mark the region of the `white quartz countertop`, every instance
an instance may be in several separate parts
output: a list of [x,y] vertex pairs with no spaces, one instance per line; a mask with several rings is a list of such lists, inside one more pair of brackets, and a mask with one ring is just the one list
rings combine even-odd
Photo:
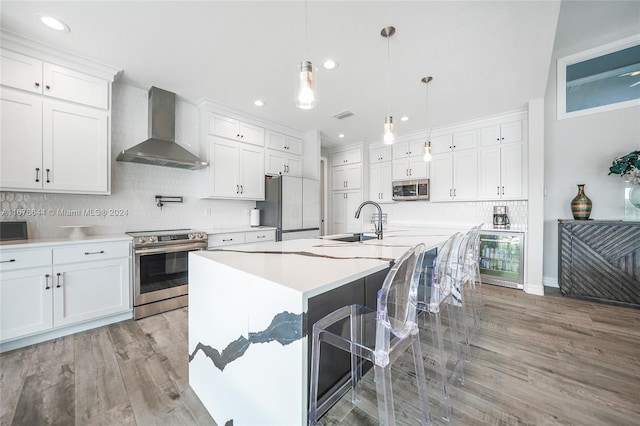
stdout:
[[195,256],[201,256],[243,272],[260,277],[302,293],[308,298],[355,280],[385,269],[394,261],[416,244],[423,243],[430,249],[440,246],[455,230],[417,229],[415,230],[396,230],[387,232],[382,240],[373,239],[362,242],[343,242],[320,238],[246,244],[221,248],[211,251],[191,252]]
[[16,240],[0,242],[0,249],[31,248],[46,246],[51,246],[75,244],[108,242],[125,241],[131,241],[133,238],[126,234],[107,234],[103,235],[90,235],[79,237],[38,238],[32,238],[24,240]]
[[200,229],[198,230],[209,234],[221,234],[243,232],[261,231],[268,230],[276,230],[276,227],[262,226],[256,227],[250,227],[228,228],[214,228]]

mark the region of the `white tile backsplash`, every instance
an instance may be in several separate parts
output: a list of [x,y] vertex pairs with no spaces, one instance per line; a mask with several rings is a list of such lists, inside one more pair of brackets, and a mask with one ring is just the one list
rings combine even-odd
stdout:
[[[118,152],[141,142],[147,138],[147,91],[126,85],[114,84],[113,89],[111,171],[112,175],[111,196],[89,195],[0,192],[1,221],[27,220],[30,238],[66,237],[71,231],[60,227],[71,225],[93,225],[84,231],[89,235],[93,235],[155,229],[248,227],[250,223],[250,210],[256,204],[252,201],[218,200],[202,199],[207,187],[207,169],[194,171],[132,163],[116,162],[115,158]],[[176,141],[195,154],[200,155],[200,148],[197,142],[200,134],[198,109],[194,105],[177,100]],[[168,203],[161,209],[155,205],[155,195],[184,196],[184,203]],[[18,208],[32,216],[16,215]]]

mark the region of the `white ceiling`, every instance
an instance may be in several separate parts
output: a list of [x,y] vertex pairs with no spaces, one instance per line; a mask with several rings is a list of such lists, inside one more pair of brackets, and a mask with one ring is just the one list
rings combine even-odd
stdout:
[[[400,134],[521,108],[531,99],[544,97],[560,6],[559,1],[373,1],[308,1],[308,47],[305,55],[305,3],[301,1],[201,1],[197,2],[177,1],[82,1],[60,2],[2,1],[0,24],[2,29],[123,69],[117,81],[145,89],[153,85],[177,93],[180,98],[196,104],[204,97],[235,109],[303,131],[318,129],[324,134],[323,147],[362,141],[379,143],[388,100]],[[320,69],[316,72],[318,107],[303,112],[293,105],[296,67],[302,59],[310,59]],[[37,14],[49,14],[65,22],[72,30],[68,33],[57,33],[43,26],[37,18]],[[390,39],[390,97],[387,96],[387,40],[380,35],[381,28],[394,25],[397,33]],[[332,72],[320,68],[321,61],[331,56],[341,64]],[[428,75],[435,77],[429,88],[429,114],[426,118],[426,87],[419,79]],[[345,109],[356,115],[341,121],[331,116]],[[254,107],[253,100],[260,98],[267,104],[261,108]],[[398,120],[403,114],[411,117],[406,123]],[[337,134],[342,132],[347,136],[338,142]]]

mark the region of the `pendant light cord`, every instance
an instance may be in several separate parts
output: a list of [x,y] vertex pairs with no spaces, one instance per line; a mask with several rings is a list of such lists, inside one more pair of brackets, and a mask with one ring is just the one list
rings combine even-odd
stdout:
[[387,116],[390,116],[390,36],[391,35],[387,36],[387,45],[388,43],[387,50],[387,102],[388,106],[387,111]]
[[305,0],[305,60],[308,60],[308,4],[307,0]]

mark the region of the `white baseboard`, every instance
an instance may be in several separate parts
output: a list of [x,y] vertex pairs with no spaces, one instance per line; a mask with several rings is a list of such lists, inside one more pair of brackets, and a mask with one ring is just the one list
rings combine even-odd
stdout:
[[557,277],[543,277],[543,285],[548,287],[552,287],[559,288],[558,280]]
[[0,343],[0,353],[20,348],[65,336],[84,331],[133,318],[133,311],[131,310],[122,313],[100,318],[93,320],[55,329],[40,333],[18,338]]

